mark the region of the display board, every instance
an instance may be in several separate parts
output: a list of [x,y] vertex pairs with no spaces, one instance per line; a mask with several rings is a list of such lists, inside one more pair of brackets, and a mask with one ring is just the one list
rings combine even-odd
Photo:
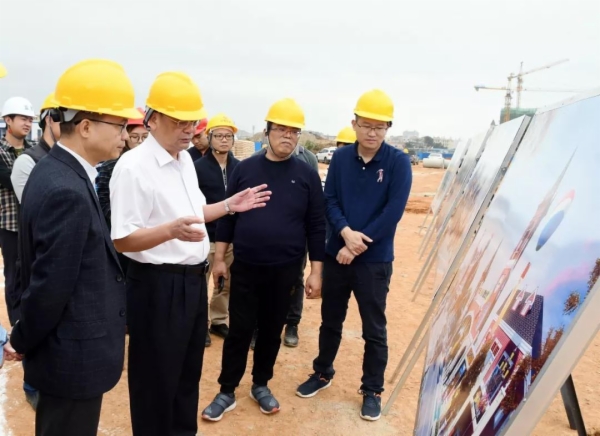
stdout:
[[450,287],[433,317],[426,354],[415,431],[416,436],[529,434],[599,328],[600,285],[595,285],[600,272],[600,229],[595,218],[600,207],[600,179],[596,176],[600,165],[600,98],[598,93],[552,109],[540,111],[534,117],[483,219],[481,226]]
[[496,188],[502,177],[501,170],[507,167],[530,121],[530,117],[521,117],[495,127],[486,142],[485,147],[477,164],[459,199],[453,214],[449,220],[439,245],[437,255],[435,281],[434,289],[438,289],[446,273],[453,273],[449,269],[460,247],[463,243],[490,190]]
[[438,212],[439,207],[446,195],[448,188],[454,179],[463,161],[466,151],[467,151],[469,142],[466,140],[459,140],[451,160],[445,172],[431,205],[431,210],[434,215]]
[[461,194],[465,186],[472,174],[485,147],[485,140],[491,132],[496,126],[492,126],[487,131],[476,135],[468,141],[468,148],[456,176],[449,185],[446,195],[440,206],[438,218],[433,224],[433,237],[437,236],[441,230],[443,231],[452,212],[455,202]]

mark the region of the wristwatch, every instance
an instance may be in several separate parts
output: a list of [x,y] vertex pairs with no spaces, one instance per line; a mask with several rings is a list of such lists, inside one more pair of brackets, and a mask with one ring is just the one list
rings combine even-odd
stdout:
[[234,215],[235,213],[235,212],[231,210],[229,206],[228,199],[225,199],[224,204],[226,212],[230,215]]

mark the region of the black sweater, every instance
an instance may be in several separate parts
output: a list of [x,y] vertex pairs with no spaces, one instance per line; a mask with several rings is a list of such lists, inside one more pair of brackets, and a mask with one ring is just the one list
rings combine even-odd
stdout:
[[[204,156],[194,162],[200,189],[206,199],[207,204],[213,204],[225,200],[226,196],[225,180],[219,163],[210,150]],[[234,157],[231,151],[228,156],[225,172],[228,182],[231,177],[234,169],[240,161]],[[215,236],[218,220],[216,221],[205,223],[210,242],[215,242]]]
[[268,160],[264,154],[248,158],[240,162],[235,169],[228,184],[227,195],[229,197],[240,191],[266,183],[272,194],[267,206],[242,213],[226,216],[219,220],[216,235],[216,242],[233,243],[234,257],[242,262],[257,265],[278,265],[290,263],[302,259],[308,246],[310,261],[323,261],[325,254],[325,205],[321,182],[318,174],[314,169],[297,159],[276,162]]

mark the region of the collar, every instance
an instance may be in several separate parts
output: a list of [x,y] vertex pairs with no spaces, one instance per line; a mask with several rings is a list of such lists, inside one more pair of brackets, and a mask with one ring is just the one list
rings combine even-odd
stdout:
[[[148,147],[154,155],[156,159],[159,167],[162,167],[176,160],[156,141],[151,132],[144,142]],[[179,159],[180,163],[183,159]]]
[[[0,144],[6,148],[7,149],[14,149],[14,147],[7,141],[6,136],[2,136],[4,137],[0,138]],[[31,148],[31,144],[26,140],[24,140],[23,149]]]
[[74,151],[66,147],[59,142],[57,142],[57,145],[70,154],[79,162],[85,171],[88,177],[90,178],[92,185],[94,185],[98,172],[95,167],[88,162]]
[[[384,152],[384,149],[389,145],[384,141],[375,155],[369,162],[378,162],[382,160]],[[356,159],[360,159],[360,155],[358,153],[358,142],[356,142],[353,146],[354,154]]]

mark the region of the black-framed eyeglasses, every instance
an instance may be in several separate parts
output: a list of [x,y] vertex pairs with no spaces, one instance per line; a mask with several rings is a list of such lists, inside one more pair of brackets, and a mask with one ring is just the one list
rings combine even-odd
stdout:
[[221,134],[217,133],[212,135],[213,138],[218,141],[222,141],[224,139],[228,141],[229,141],[233,140],[234,136],[233,134]]
[[363,132],[368,134],[372,131],[379,135],[383,134],[388,131],[389,126],[368,126],[361,125],[357,122],[356,124]]
[[271,131],[280,135],[283,136],[289,133],[292,136],[298,137],[301,135],[302,131],[298,129],[291,128],[280,126],[273,126],[272,128],[271,126]]
[[150,135],[147,133],[145,133],[141,135],[135,134],[129,134],[129,139],[134,142],[142,142],[147,139],[147,137]]
[[95,119],[88,118],[84,118],[73,123],[74,125],[78,125],[80,123],[85,119],[89,120],[88,121],[100,123],[117,126],[120,127],[120,133],[122,133],[126,129],[127,123],[122,124]]

